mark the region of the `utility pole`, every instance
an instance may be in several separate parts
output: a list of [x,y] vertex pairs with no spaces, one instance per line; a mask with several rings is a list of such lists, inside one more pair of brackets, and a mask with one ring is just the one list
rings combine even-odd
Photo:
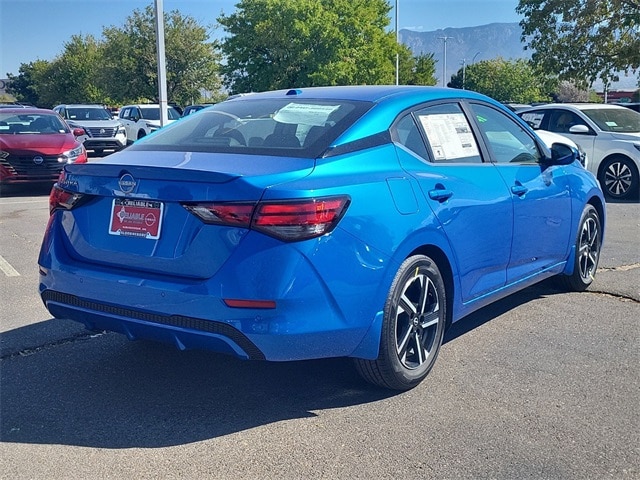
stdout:
[[465,89],[466,77],[466,58],[463,58],[462,62],[463,70],[462,83],[462,87],[463,91]]
[[167,96],[166,73],[165,41],[164,26],[163,0],[155,0],[155,22],[156,38],[157,60],[158,86],[160,114],[160,122],[161,126],[168,124],[168,103]]
[[443,67],[442,86],[445,87],[446,85],[446,77],[447,55],[447,40],[452,38],[454,37],[446,36],[441,36],[443,37],[437,37],[442,40],[443,40],[443,49],[444,53],[443,57]]
[[[396,44],[396,48],[399,48],[399,33],[398,28],[399,10],[399,0],[395,0],[395,22]],[[396,53],[396,71],[395,84],[399,86],[399,50]]]

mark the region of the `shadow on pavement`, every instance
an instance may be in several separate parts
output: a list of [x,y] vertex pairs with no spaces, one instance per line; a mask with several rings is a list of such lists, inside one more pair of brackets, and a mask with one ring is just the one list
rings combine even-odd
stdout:
[[[50,344],[22,351],[5,349],[0,370],[0,441],[7,442],[72,445],[105,448],[156,448],[189,443],[226,435],[283,420],[317,416],[315,410],[339,408],[382,400],[399,394],[370,386],[359,378],[349,359],[333,359],[280,363],[244,361],[204,351],[179,351],[169,346],[147,342],[130,342],[124,336],[112,333],[93,335],[76,333],[63,340],[52,340]],[[554,292],[544,284],[540,284],[487,307],[454,324],[446,335],[445,342],[450,342],[521,304]],[[3,333],[6,345],[24,345],[23,337],[42,338],[42,331],[57,329],[52,323],[64,321],[53,319]],[[419,388],[428,388],[428,379]]]

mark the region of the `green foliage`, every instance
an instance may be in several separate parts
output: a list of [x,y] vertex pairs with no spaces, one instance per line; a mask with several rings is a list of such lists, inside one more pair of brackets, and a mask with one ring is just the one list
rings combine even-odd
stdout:
[[616,72],[640,69],[640,2],[636,0],[520,0],[516,12],[524,16],[522,39],[533,52],[532,61],[536,66],[559,75],[559,79],[566,79],[586,86],[601,78],[605,84],[618,79]]
[[20,64],[18,76],[8,74],[9,82],[7,88],[7,92],[15,97],[17,101],[38,106],[46,106],[41,103],[40,98],[40,92],[45,89],[50,75],[51,63],[44,60],[37,60],[33,62]]
[[527,103],[545,101],[549,100],[549,96],[545,94],[547,81],[534,70],[525,59],[507,61],[501,58],[478,62],[466,67],[464,72],[462,68],[453,76],[448,86],[454,88],[464,88],[482,93],[502,102]]
[[395,82],[395,56],[398,49],[394,33],[388,32],[390,4],[385,0],[240,0],[233,15],[220,15],[218,21],[229,35],[221,44],[226,61],[222,68],[225,78],[225,85],[234,93],[309,86],[333,85],[390,84]]
[[[74,36],[65,44],[63,53],[50,62],[40,60],[21,65],[18,76],[9,75],[11,92],[18,100],[49,108],[61,103],[99,103],[114,105],[140,100],[157,102],[158,96],[156,43],[154,9],[149,5],[144,11],[135,10],[122,28],[112,26],[103,29],[103,40],[97,40],[91,36]],[[183,105],[199,100],[204,91],[218,92],[221,84],[218,74],[219,55],[216,43],[209,40],[209,34],[206,28],[200,25],[192,18],[173,11],[165,14],[165,52],[167,72],[167,94],[169,100]]]
[[103,101],[104,93],[97,84],[97,67],[101,62],[101,55],[100,44],[91,36],[82,37],[73,35],[69,42],[65,43],[64,52],[51,62],[47,79],[40,87],[40,103],[50,108],[61,103],[99,103]]
[[400,58],[400,66],[399,83],[407,85],[423,85],[432,86],[437,84],[437,80],[435,76],[436,64],[433,53],[427,54],[422,54],[414,57],[405,45],[400,45],[406,48],[406,52],[402,48]]
[[[124,103],[138,99],[146,99],[157,103],[158,97],[155,22],[154,9],[149,5],[144,11],[135,10],[122,28],[110,27],[103,29],[104,43],[104,56],[101,81],[110,97],[116,102]],[[167,95],[170,101],[185,104],[193,102],[201,96],[201,90],[218,91],[221,85],[218,74],[218,65],[220,58],[217,52],[217,44],[209,39],[208,30],[191,17],[181,15],[177,10],[165,14],[165,52],[167,72]]]

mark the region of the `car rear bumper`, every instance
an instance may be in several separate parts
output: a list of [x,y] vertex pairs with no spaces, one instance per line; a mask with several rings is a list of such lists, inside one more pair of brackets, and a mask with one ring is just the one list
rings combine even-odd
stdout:
[[[210,279],[183,278],[111,267],[76,260],[68,256],[63,242],[54,240],[49,229],[40,254],[40,292],[45,305],[54,317],[74,320],[83,323],[89,330],[107,330],[121,333],[132,339],[149,339],[171,344],[180,349],[205,349],[234,355],[241,358],[285,361],[348,356],[376,358],[378,344],[373,340],[364,351],[361,346],[382,306],[382,300],[378,299],[376,273],[368,269],[359,280],[356,271],[348,278],[341,279],[337,294],[328,288],[323,277],[305,255],[293,249],[287,249],[289,257],[278,255],[272,247],[262,258],[263,264],[255,259],[248,263],[230,261],[232,273],[224,268]],[[273,308],[233,307],[224,302],[229,299],[274,301]]]

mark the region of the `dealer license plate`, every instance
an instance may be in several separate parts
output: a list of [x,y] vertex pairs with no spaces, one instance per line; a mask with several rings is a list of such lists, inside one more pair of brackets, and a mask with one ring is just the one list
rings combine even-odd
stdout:
[[158,239],[161,231],[162,215],[164,206],[162,202],[139,199],[114,198],[112,205],[109,234],[121,236],[129,236],[150,239]]

